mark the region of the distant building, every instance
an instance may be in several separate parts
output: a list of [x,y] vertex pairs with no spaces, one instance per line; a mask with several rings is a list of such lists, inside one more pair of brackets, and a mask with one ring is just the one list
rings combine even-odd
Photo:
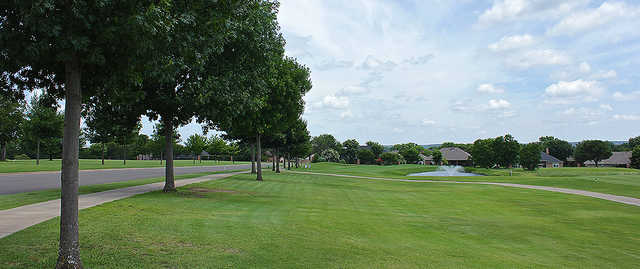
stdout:
[[556,168],[563,167],[563,161],[562,161],[551,155],[545,152],[540,152],[540,162],[538,166],[538,167],[547,168]]
[[[449,165],[472,166],[473,164],[471,159],[471,155],[463,150],[457,147],[447,147],[439,150],[442,154],[443,161],[446,160]],[[422,155],[423,159],[423,163],[427,165],[440,165],[433,162],[433,155],[426,156]]]
[[[629,168],[631,163],[631,159],[632,153],[631,151],[626,151],[624,152],[612,152],[612,156],[609,158],[598,162],[598,166],[613,167],[624,167]],[[595,162],[590,160],[585,162],[585,166],[595,166]]]

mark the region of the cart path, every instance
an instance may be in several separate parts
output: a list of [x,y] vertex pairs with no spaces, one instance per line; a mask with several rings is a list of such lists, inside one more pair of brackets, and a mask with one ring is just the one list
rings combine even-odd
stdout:
[[[2,238],[31,226],[59,216],[60,216],[60,199],[48,201],[14,208],[0,211],[0,238]],[[79,208],[80,210],[96,206],[105,203],[149,192],[162,190],[164,186],[164,181],[155,183],[124,188],[89,194],[79,196]],[[196,178],[179,180],[175,181],[176,187],[180,187],[185,185],[220,179],[243,173],[248,173],[248,171],[243,172],[239,172],[219,174],[214,174]]]
[[467,184],[490,185],[509,187],[540,190],[577,195],[591,197],[616,202],[640,207],[640,199],[636,198],[588,191],[564,188],[552,187],[545,186],[529,185],[509,183],[487,182],[452,181],[424,180],[397,179],[389,178],[372,177],[362,176],[347,175],[324,173],[308,172],[294,171],[287,171],[293,173],[330,176],[379,180],[404,182],[425,183],[439,183],[462,184]]

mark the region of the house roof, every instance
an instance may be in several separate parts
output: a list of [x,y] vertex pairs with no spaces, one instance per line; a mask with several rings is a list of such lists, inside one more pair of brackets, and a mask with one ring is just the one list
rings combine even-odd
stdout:
[[455,147],[448,147],[440,149],[441,154],[442,152],[443,159],[445,159],[448,161],[465,161],[470,159],[471,155],[468,153],[459,148]]
[[[623,165],[630,164],[630,159],[632,155],[632,151],[627,151],[623,152],[612,152],[612,156],[609,158],[601,161],[597,164],[606,165]],[[590,165],[596,165],[594,164],[596,163],[591,160],[585,162],[585,164]]]
[[562,161],[553,156],[548,154],[544,152],[541,152],[540,155],[541,156],[540,160],[541,162],[554,163],[561,163]]
[[[465,161],[471,159],[471,155],[463,150],[459,148],[455,147],[446,147],[439,150],[441,151],[443,160],[452,161]],[[422,159],[426,161],[430,161],[434,160],[432,155],[427,156],[421,155]]]

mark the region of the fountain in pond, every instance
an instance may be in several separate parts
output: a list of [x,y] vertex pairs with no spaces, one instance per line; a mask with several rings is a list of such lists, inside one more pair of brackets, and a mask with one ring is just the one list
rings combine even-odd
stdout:
[[464,172],[464,168],[461,166],[439,166],[437,170],[435,171],[427,172],[415,173],[407,175],[408,176],[441,176],[447,177],[447,176],[451,177],[464,176],[480,176],[480,175],[472,173],[468,173]]

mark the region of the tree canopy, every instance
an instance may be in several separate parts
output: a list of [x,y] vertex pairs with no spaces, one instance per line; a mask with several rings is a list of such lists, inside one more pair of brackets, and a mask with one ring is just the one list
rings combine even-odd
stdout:
[[601,160],[609,158],[612,154],[610,145],[607,142],[599,140],[585,140],[580,143],[576,146],[575,153],[575,157],[576,161],[582,163],[590,160],[594,162],[597,167]]

